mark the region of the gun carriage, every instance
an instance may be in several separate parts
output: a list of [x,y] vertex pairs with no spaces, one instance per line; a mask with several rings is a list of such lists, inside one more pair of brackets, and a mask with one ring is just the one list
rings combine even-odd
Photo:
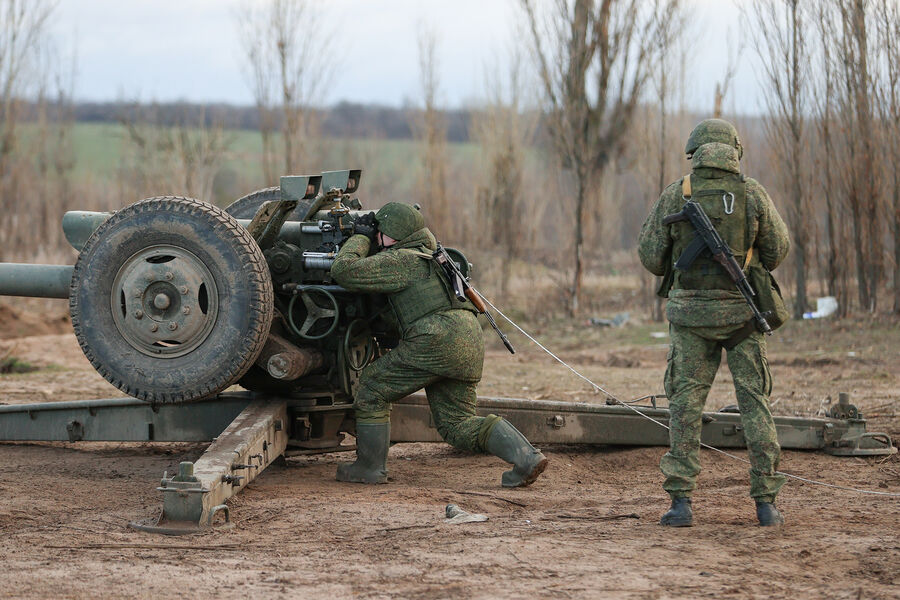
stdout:
[[[362,171],[345,169],[314,176],[281,177],[280,186],[253,192],[224,209],[183,197],[160,197],[143,200],[114,213],[70,212],[63,217],[64,235],[79,253],[75,266],[0,264],[0,295],[68,298],[74,333],[91,365],[129,398],[0,406],[0,440],[128,441],[213,441],[196,463],[181,463],[178,474],[162,477],[163,509],[158,519],[133,526],[162,533],[184,533],[214,524],[218,514],[230,521],[226,502],[281,455],[353,450],[343,439],[354,431],[351,403],[360,372],[367,364],[396,343],[384,298],[351,293],[332,282],[329,269],[343,241],[352,234],[354,221],[367,213],[356,196]],[[536,443],[668,445],[667,431],[623,406],[482,397],[478,411],[503,415]],[[823,449],[833,454],[878,454],[896,451],[886,435],[866,432],[865,421],[844,396],[828,419],[775,418],[781,444],[787,448]],[[415,395],[393,406],[392,441],[438,441],[424,396]],[[744,445],[738,414],[706,413],[702,441],[722,448]],[[464,279],[471,267],[461,252],[447,248],[447,255]],[[669,412],[653,403],[638,410],[664,424]]]

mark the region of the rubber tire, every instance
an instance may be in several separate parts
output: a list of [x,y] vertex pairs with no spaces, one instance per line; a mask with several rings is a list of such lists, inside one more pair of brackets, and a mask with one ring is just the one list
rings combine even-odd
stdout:
[[[284,381],[273,378],[265,369],[257,365],[253,365],[237,383],[243,387],[251,391],[275,395],[289,395],[303,386],[296,381]],[[267,201],[282,199],[279,185],[255,191],[235,201],[225,208],[226,212],[237,219],[252,219],[262,204]],[[302,203],[288,215],[287,220],[301,222],[313,200],[300,201]],[[396,346],[396,340],[391,347]]]
[[[237,384],[251,391],[277,395],[287,395],[299,388],[297,382],[293,381],[287,382],[273,378],[266,370],[254,364]],[[252,219],[261,205],[267,201],[281,199],[281,191],[279,185],[255,191],[237,200],[224,209],[236,219]],[[288,214],[287,220],[298,221],[302,220],[304,214],[299,214],[300,206]]]
[[[182,197],[167,196],[145,199],[115,213],[93,233],[81,251],[75,266],[69,297],[71,321],[78,341],[86,357],[101,375],[125,393],[147,402],[160,403],[183,403],[210,397],[232,385],[252,366],[267,339],[273,315],[273,289],[267,265],[262,252],[244,227],[223,210],[204,202]],[[157,244],[167,244],[184,248],[200,259],[211,273],[218,291],[218,315],[212,330],[199,346],[188,354],[177,358],[158,358],[139,352],[123,338],[113,319],[110,298],[112,285],[121,266],[138,251]]]
[[[276,186],[257,190],[237,200],[224,209],[225,211],[236,219],[252,219],[261,205],[266,201],[277,200],[281,200],[281,192],[280,187]],[[301,221],[305,215],[308,205],[304,207],[303,203],[288,214],[286,220],[291,221]]]

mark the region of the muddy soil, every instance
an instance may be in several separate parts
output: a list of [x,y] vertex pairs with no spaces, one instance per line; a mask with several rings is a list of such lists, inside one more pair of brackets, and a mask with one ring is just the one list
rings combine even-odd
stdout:
[[[155,487],[163,471],[173,472],[180,460],[195,460],[205,448],[195,444],[0,444],[0,551],[5,564],[0,577],[0,596],[15,598],[157,598],[161,597],[496,598],[900,598],[900,497],[863,495],[790,481],[778,500],[789,521],[780,531],[757,528],[744,464],[704,450],[693,528],[669,530],[656,524],[667,503],[657,465],[663,448],[551,447],[544,450],[552,462],[543,477],[529,489],[503,490],[498,483],[504,465],[495,458],[462,454],[443,444],[405,444],[390,449],[390,484],[371,487],[334,482],[335,465],[349,456],[332,454],[292,459],[271,467],[231,503],[235,526],[185,538],[159,537],[129,530],[125,524],[157,513],[160,499]],[[900,436],[900,337],[897,323],[848,323],[841,332],[821,325],[789,328],[771,343],[769,355],[775,379],[774,410],[783,414],[816,414],[842,391],[852,392],[854,403],[873,416],[868,427]],[[625,399],[660,391],[666,340],[649,336],[663,327],[637,325],[617,331],[574,327],[542,331],[566,359]],[[69,333],[0,340],[0,354],[13,347],[16,356],[43,368],[35,373],[0,376],[0,403],[15,403],[114,397],[120,394],[92,370]],[[484,395],[603,401],[601,396],[514,337],[521,350],[514,358],[492,345],[481,390]],[[785,451],[781,468],[785,471],[841,485],[900,494],[899,458],[838,458],[816,453]],[[442,522],[448,502],[489,516],[488,522],[453,525]],[[730,377],[724,365],[709,401],[712,407],[734,403]]]

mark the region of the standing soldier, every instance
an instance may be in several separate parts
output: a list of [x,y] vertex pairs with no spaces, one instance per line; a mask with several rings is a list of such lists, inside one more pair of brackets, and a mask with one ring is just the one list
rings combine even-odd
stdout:
[[733,124],[719,119],[707,119],[695,127],[684,150],[692,161],[692,173],[664,190],[641,229],[638,254],[645,268],[664,279],[658,295],[668,297],[667,310],[671,343],[664,383],[670,406],[670,448],[659,464],[665,477],[663,487],[671,497],[671,509],[663,515],[660,524],[670,526],[692,526],[691,497],[700,468],[699,457],[702,411],[721,360],[721,352],[724,347],[734,384],[750,459],[750,495],[755,500],[759,525],[778,526],[785,520],[773,504],[785,478],[777,473],[780,451],[768,401],[773,383],[766,358],[765,338],[754,326],[751,310],[722,266],[708,255],[699,257],[686,270],[675,270],[673,264],[693,239],[694,231],[689,221],[664,225],[663,218],[679,211],[687,198],[699,203],[743,269],[775,269],[790,249],[788,230],[763,187],[756,180],[742,176],[739,163],[743,150]]
[[[477,309],[470,303],[457,300],[443,271],[432,258],[437,243],[419,211],[407,204],[391,201],[376,213],[374,222],[356,222],[354,235],[346,242],[333,263],[331,272],[336,282],[351,291],[386,294],[402,336],[398,346],[366,367],[362,373],[354,405],[356,415],[357,457],[356,462],[339,465],[336,476],[339,481],[362,483],[383,483],[387,481],[386,462],[390,439],[390,408],[392,403],[424,387],[436,428],[444,440],[461,450],[491,453],[514,465],[501,476],[503,487],[526,486],[534,482],[546,467],[547,459],[508,421],[495,415],[476,417],[476,387],[482,376],[484,345],[482,329],[476,318]],[[381,250],[369,257],[370,247],[377,237]]]

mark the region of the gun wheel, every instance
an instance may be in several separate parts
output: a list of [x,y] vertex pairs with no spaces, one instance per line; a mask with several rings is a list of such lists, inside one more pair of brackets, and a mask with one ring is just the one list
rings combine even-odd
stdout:
[[[236,219],[252,219],[262,204],[268,201],[281,200],[281,190],[279,186],[264,188],[253,192],[237,200],[225,208],[225,211]],[[312,201],[308,200],[301,200],[297,207],[287,214],[286,220],[291,221],[302,221],[304,216]]]
[[70,290],[70,311],[76,336],[87,358],[104,378],[126,393],[148,402],[186,402],[210,396],[235,383],[253,364],[264,344],[271,325],[273,306],[272,285],[264,257],[246,230],[222,210],[191,198],[161,197],[143,200],[116,213],[95,231],[78,257]]

